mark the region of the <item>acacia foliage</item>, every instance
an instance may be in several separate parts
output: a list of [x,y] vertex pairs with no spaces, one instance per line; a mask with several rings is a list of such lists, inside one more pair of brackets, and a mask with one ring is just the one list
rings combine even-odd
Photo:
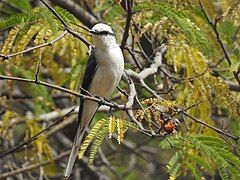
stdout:
[[[196,0],[167,0],[163,2],[155,1],[134,1],[132,21],[128,46],[132,48],[133,54],[139,60],[141,68],[137,67],[128,51],[124,51],[125,55],[125,68],[139,72],[148,67],[160,45],[165,44],[167,50],[161,67],[157,73],[145,80],[146,84],[163,98],[155,97],[135,81],[139,101],[134,109],[135,117],[149,129],[154,130],[155,123],[163,129],[166,117],[181,119],[181,127],[177,135],[170,136],[169,140],[155,137],[149,140],[142,134],[137,125],[129,120],[124,112],[118,111],[108,118],[105,113],[97,115],[91,129],[80,150],[79,157],[82,158],[89,148],[89,163],[101,168],[101,156],[97,156],[101,144],[109,163],[114,167],[110,173],[107,169],[100,170],[110,177],[114,175],[114,171],[126,178],[142,178],[141,173],[145,174],[146,178],[160,177],[157,166],[164,164],[160,171],[164,171],[170,179],[187,176],[197,179],[219,176],[223,179],[238,179],[240,175],[240,164],[238,143],[221,134],[217,133],[202,124],[197,123],[189,117],[183,115],[178,109],[184,110],[190,115],[208,124],[226,130],[239,137],[239,107],[240,99],[239,92],[232,91],[230,84],[239,85],[234,73],[239,73],[240,58],[239,47],[240,38],[239,31],[240,17],[239,13],[240,4],[232,0],[225,0],[215,4],[211,1],[202,1],[203,8]],[[68,107],[77,104],[77,98],[73,96],[67,96],[63,93],[33,84],[19,83],[11,81],[5,82],[1,81],[0,105],[5,109],[1,117],[0,136],[8,145],[1,144],[1,151],[20,142],[25,138],[33,136],[51,123],[41,119],[41,115]],[[88,49],[82,42],[70,35],[66,36],[51,46],[40,48],[28,53],[19,55],[7,60],[1,60],[0,71],[2,75],[16,76],[33,79],[40,68],[38,78],[45,81],[77,91],[86,63]],[[26,5],[24,11],[16,14],[15,12],[0,21],[0,29],[8,34],[1,45],[1,54],[11,54],[19,52],[31,46],[36,46],[58,37],[64,30],[63,26],[47,7],[38,7],[32,8]],[[96,5],[89,0],[89,8],[103,20],[111,25],[116,33],[119,43],[124,30],[125,12],[123,4],[115,2],[101,1]],[[56,151],[60,152],[63,148],[59,150],[60,143],[52,143],[55,138],[42,133],[39,139],[33,142],[33,147],[26,150],[27,156],[24,160],[19,157],[25,152],[17,153],[20,162],[28,161],[32,158],[34,163],[47,159],[51,159]],[[56,11],[71,28],[83,34],[87,39],[91,40],[84,30],[80,29],[76,24],[83,24],[66,10],[55,6]],[[56,165],[45,169],[45,174],[51,176],[60,174],[61,168]],[[128,170],[129,159],[135,158],[136,154],[139,155],[130,174]],[[152,148],[156,151],[150,153],[141,149],[145,140],[149,141],[147,148]],[[124,95],[112,96],[117,102],[122,103],[126,102]],[[223,42],[231,62],[230,66],[224,53],[219,41]],[[17,108],[18,102],[13,97],[20,94],[20,103],[24,110]],[[122,152],[117,143],[122,144],[128,149],[128,153]],[[20,137],[11,144],[11,139],[15,133]],[[115,133],[117,134],[116,139],[109,142],[108,136],[112,137]],[[216,29],[209,24],[207,17],[216,25]],[[127,91],[127,86],[122,82],[119,86]],[[153,164],[154,167],[151,174],[149,163]],[[125,141],[136,146],[128,146]]]

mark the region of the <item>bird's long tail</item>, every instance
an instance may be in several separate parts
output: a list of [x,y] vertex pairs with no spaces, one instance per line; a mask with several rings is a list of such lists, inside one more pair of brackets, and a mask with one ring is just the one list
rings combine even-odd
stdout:
[[71,151],[67,165],[65,169],[64,176],[65,178],[69,178],[69,177],[71,174],[74,164],[75,161],[80,148],[82,139],[85,132],[85,127],[82,131],[80,127],[79,127],[73,143]]

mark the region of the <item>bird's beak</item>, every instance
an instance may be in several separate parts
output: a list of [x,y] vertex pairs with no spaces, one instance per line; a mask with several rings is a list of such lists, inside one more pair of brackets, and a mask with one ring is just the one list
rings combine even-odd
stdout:
[[93,30],[89,30],[89,33],[92,34],[97,34],[97,32]]

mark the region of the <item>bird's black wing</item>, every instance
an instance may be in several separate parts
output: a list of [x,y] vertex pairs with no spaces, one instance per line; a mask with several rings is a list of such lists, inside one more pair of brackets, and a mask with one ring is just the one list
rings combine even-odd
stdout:
[[[96,58],[94,54],[94,50],[92,50],[90,57],[89,57],[85,72],[83,77],[82,86],[81,84],[82,89],[81,90],[81,94],[87,95],[87,92],[85,91],[88,91],[91,84],[93,78],[98,67],[96,60]],[[80,125],[81,119],[83,108],[84,102],[84,98],[80,97],[80,103],[78,117],[78,122]]]

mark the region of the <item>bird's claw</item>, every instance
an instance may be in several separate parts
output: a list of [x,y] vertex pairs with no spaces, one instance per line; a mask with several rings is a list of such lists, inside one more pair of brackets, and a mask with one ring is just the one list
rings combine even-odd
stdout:
[[110,102],[108,100],[100,96],[93,96],[99,99],[101,101],[98,102],[99,106],[106,104],[106,102]]

